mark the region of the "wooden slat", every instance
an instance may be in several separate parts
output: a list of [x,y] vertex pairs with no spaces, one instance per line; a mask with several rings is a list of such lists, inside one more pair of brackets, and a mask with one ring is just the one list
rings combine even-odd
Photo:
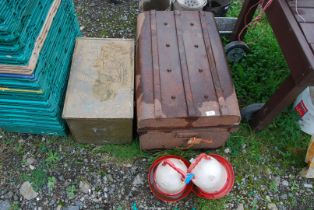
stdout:
[[216,96],[215,88],[213,83],[214,79],[211,75],[211,66],[214,65],[212,62],[207,59],[206,48],[205,49],[204,38],[202,34],[202,27],[199,16],[199,13],[193,13],[191,12],[181,16],[182,22],[182,30],[183,34],[184,46],[186,49],[186,53],[188,69],[189,82],[193,95],[195,106],[201,111],[199,111],[202,116],[206,116],[206,111],[215,112],[214,115],[220,115],[219,105],[217,101],[218,99]]
[[[303,18],[303,19],[298,15],[295,9],[295,8],[291,7],[293,8],[291,8],[298,22],[302,22],[301,23],[305,21],[307,23],[314,23],[314,8],[298,8],[299,15],[300,14]],[[314,25],[311,26],[314,27]]]
[[[157,29],[158,49],[159,63],[159,67],[158,71],[160,76],[161,94],[161,103],[163,115],[165,115],[168,117],[186,117],[191,112],[193,108],[191,100],[186,100],[185,89],[182,76],[181,67],[186,68],[186,65],[180,66],[180,61],[184,61],[185,59],[183,55],[181,59],[178,52],[179,50],[176,33],[176,24],[174,15],[171,13],[162,13],[156,12]],[[187,91],[187,95],[189,95],[189,91]],[[190,99],[192,97],[187,97]],[[155,99],[156,102],[156,96]]]
[[[137,110],[141,110],[141,112],[145,114],[141,115],[150,118],[155,117],[154,106],[154,96],[153,75],[153,63],[152,56],[147,56],[143,60],[144,55],[152,55],[151,46],[152,42],[151,37],[151,19],[146,17],[150,15],[149,13],[145,14],[141,13],[138,17],[137,28],[137,42],[136,46],[137,50],[136,55],[137,55],[136,60],[136,83],[137,91],[141,93],[141,97],[137,97]],[[143,66],[151,67],[146,69],[146,73],[144,74],[140,71]],[[145,100],[145,104],[139,103],[143,97]],[[146,104],[150,104],[150,106],[145,106]]]
[[226,59],[222,42],[219,34],[216,28],[216,24],[213,14],[209,13],[203,13],[206,17],[208,29],[207,32],[209,36],[211,41],[211,45],[214,62],[218,76],[221,86],[225,103],[221,108],[223,110],[222,114],[228,112],[228,115],[236,116],[240,114],[237,111],[238,102],[237,100],[235,91],[230,73],[228,65],[225,61]]
[[151,11],[151,30],[152,44],[153,72],[154,99],[155,115],[160,118],[162,115],[161,96],[161,85],[160,80],[159,63],[159,59],[157,33],[157,26],[156,15],[156,11]]
[[313,44],[314,42],[314,24],[312,23],[300,23],[301,27],[301,28],[303,31],[307,40],[310,44]]
[[[314,6],[314,1],[312,0],[298,0],[298,8],[306,8],[304,7],[313,8]],[[295,7],[296,5],[296,0],[288,0],[288,2],[291,7]]]
[[[194,99],[191,84],[189,77],[188,67],[188,63],[186,47],[184,40],[184,34],[183,27],[184,27],[181,19],[182,15],[181,16],[180,11],[176,11],[173,15],[173,17],[175,20],[175,24],[177,31],[176,33],[177,37],[178,49],[180,60],[181,68],[181,72],[183,80],[183,86],[184,84],[186,102],[188,110],[189,116],[196,116],[196,110],[194,104]],[[175,34],[175,33],[176,32],[172,33]]]
[[214,30],[209,30],[208,18],[205,13],[201,13],[200,18],[202,25],[204,40],[204,41],[206,48],[208,60],[209,60],[211,64],[210,67],[210,71],[213,79],[212,80],[213,83],[215,88],[216,94],[220,108],[221,115],[227,115],[228,113],[227,109],[225,109],[225,100],[222,87],[221,82],[225,82],[220,80],[217,70],[216,60],[215,60],[211,42],[211,38],[213,37],[210,37],[211,33],[212,35]]
[[[296,11],[296,7],[295,0],[290,0],[292,1],[288,1],[292,12],[294,15],[297,21],[300,25],[300,27],[306,39],[309,43],[310,44],[314,42],[314,0],[299,0],[297,6],[298,6]],[[310,45],[313,51],[314,53],[314,48]]]

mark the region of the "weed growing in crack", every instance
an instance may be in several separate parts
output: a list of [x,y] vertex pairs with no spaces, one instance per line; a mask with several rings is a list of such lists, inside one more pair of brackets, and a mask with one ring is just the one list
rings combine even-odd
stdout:
[[29,174],[24,174],[23,176],[23,180],[25,181],[29,181],[32,185],[35,191],[39,191],[47,182],[47,173],[44,169],[40,168],[38,168],[34,170]]
[[10,210],[20,210],[21,208],[20,209],[20,204],[16,201],[12,203],[10,207]]
[[270,185],[270,190],[275,193],[279,192],[278,191],[278,186],[276,182],[277,181],[272,181]]
[[49,151],[48,154],[47,159],[46,157],[45,161],[48,166],[51,166],[57,164],[61,159],[60,155],[56,152]]
[[53,177],[48,177],[48,181],[47,185],[50,192],[53,192],[54,188],[55,189],[57,181],[55,177],[51,176]]
[[75,185],[71,185],[66,188],[67,196],[70,200],[74,198],[75,198],[77,191],[77,187],[76,189]]

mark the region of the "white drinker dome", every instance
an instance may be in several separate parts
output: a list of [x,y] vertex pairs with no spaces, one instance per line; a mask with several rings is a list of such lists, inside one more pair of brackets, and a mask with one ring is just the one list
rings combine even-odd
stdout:
[[172,194],[177,194],[181,192],[185,187],[186,185],[184,181],[184,179],[180,173],[171,166],[165,162],[171,163],[177,168],[186,174],[187,172],[187,168],[183,161],[178,159],[172,158],[170,158],[166,160],[161,162],[156,169],[155,174],[155,181],[158,186],[158,187],[163,193]]
[[215,193],[221,190],[225,185],[227,181],[228,175],[226,170],[224,166],[218,161],[214,158],[209,156],[207,156],[211,158],[207,159],[204,159],[206,158],[201,159],[199,163],[192,169],[191,173],[195,174],[194,175],[194,179],[192,181],[192,182],[203,191],[207,193]]

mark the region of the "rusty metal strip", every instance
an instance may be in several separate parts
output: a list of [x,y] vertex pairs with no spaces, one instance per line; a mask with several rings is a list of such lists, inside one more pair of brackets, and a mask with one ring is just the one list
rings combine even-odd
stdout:
[[154,97],[154,101],[155,115],[158,119],[162,117],[161,88],[160,75],[159,62],[158,47],[157,32],[157,28],[156,11],[151,11],[150,14],[151,17],[150,20],[152,43],[152,53],[153,73],[153,79]]
[[178,49],[179,53],[182,76],[183,84],[185,91],[185,97],[188,110],[188,116],[196,116],[196,110],[194,104],[193,96],[190,82],[188,68],[186,56],[185,47],[183,36],[182,24],[181,19],[181,15],[180,11],[174,11],[174,16],[177,34]]
[[226,105],[224,96],[223,91],[217,70],[216,66],[216,62],[214,57],[212,47],[210,41],[208,23],[207,25],[206,13],[201,11],[199,16],[202,27],[202,30],[206,49],[206,53],[210,64],[214,64],[215,65],[210,65],[211,71],[210,70],[213,80],[213,82],[216,94],[218,101],[220,107],[219,107],[221,114],[222,115],[226,115],[228,114],[228,110],[226,109]]

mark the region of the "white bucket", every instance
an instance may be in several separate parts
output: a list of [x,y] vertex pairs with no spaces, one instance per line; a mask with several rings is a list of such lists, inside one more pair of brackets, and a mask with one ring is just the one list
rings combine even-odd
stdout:
[[181,193],[185,188],[186,186],[184,178],[176,169],[170,165],[165,163],[167,162],[170,163],[174,166],[179,170],[180,170],[186,175],[187,172],[187,168],[184,162],[181,160],[173,158],[170,158],[160,163],[157,168],[155,172],[155,181],[159,190],[163,193],[169,195],[173,195]]
[[214,193],[218,192],[223,189],[227,182],[228,176],[228,174],[226,168],[218,161],[214,158],[210,156],[207,155],[207,158],[202,158],[194,167],[191,172],[195,175],[192,181],[196,186],[206,193]]
[[184,10],[195,11],[202,10],[210,0],[175,0],[174,5],[174,9],[177,10]]
[[299,124],[302,131],[310,135],[314,135],[314,86],[305,89],[299,96],[296,101],[294,105],[294,108],[301,118],[299,121]]

